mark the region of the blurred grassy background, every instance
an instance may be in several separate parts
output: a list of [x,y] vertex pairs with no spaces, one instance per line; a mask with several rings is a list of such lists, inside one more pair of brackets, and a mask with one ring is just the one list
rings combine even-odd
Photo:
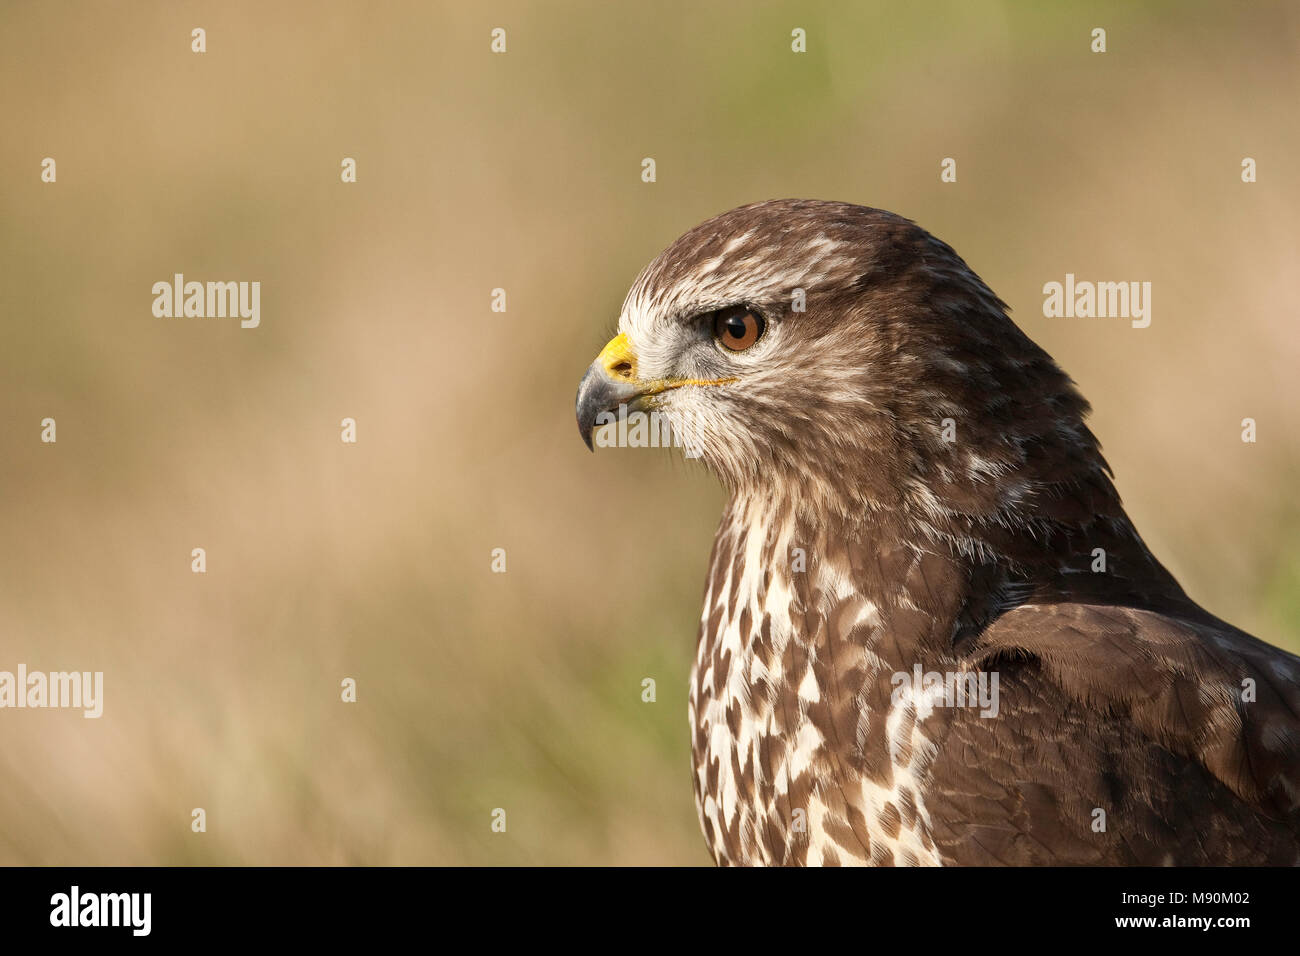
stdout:
[[[835,198],[895,209],[951,242],[1080,383],[1131,513],[1155,550],[1207,608],[1277,644],[1300,650],[1300,474],[1297,287],[1299,11],[1288,3],[953,3],[485,4],[5,3],[0,14],[0,669],[104,670],[105,717],[58,711],[0,711],[0,862],[56,864],[707,863],[691,800],[685,694],[707,553],[723,497],[705,472],[662,450],[585,452],[571,418],[576,381],[612,329],[624,291],[644,263],[695,222],[745,201],[784,196]],[[1153,324],[1043,318],[1041,284],[1064,277],[1153,281]],[[153,318],[151,285],[177,272],[193,279],[262,281],[262,323]],[[489,30],[507,28],[508,54],[489,53]],[[1092,27],[1107,28],[1109,53],[1088,52]],[[1258,159],[1259,183],[1240,183],[1241,157]],[[358,159],[358,184],[339,183],[342,157]],[[959,182],[940,184],[939,161],[957,157]],[[358,679],[359,703],[339,702],[342,677]],[[358,445],[339,442],[342,417],[358,420]],[[39,443],[43,417],[58,419],[58,444]],[[57,159],[58,184],[39,182],[42,157]],[[191,548],[207,548],[208,573],[190,573]],[[492,288],[508,289],[508,314],[489,311]],[[793,27],[808,30],[808,54],[789,52]],[[489,573],[493,547],[507,548],[508,573]],[[1259,421],[1258,445],[1238,438],[1245,416]],[[658,183],[639,181],[643,156],[657,159]],[[191,808],[207,809],[208,832],[190,833]],[[208,53],[189,52],[194,26],[207,29]],[[642,677],[658,680],[657,703],[640,702]],[[508,810],[507,833],[490,832],[492,808]]]

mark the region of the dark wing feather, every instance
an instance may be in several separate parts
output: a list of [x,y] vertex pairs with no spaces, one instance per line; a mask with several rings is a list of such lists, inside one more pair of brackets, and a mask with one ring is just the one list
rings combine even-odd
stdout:
[[[931,811],[938,843],[954,862],[1187,864],[1300,863],[1300,661],[1210,617],[1192,621],[1128,607],[1060,604],[1020,607],[1003,615],[978,637],[963,658],[967,665],[999,673],[1001,704],[998,719],[984,719],[971,709],[950,714],[932,769]],[[1104,811],[1105,830],[1097,830],[1098,810]]]

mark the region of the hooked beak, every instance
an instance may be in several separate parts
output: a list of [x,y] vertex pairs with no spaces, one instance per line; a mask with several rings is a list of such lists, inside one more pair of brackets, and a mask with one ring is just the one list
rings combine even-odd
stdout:
[[607,344],[582,377],[576,400],[576,414],[579,431],[589,450],[593,450],[592,435],[597,424],[597,418],[604,413],[616,411],[619,407],[643,394],[635,378],[635,357],[626,333],[620,333]]
[[689,385],[719,385],[734,382],[734,378],[710,380],[669,378],[644,381],[638,379],[636,357],[627,333],[620,333],[607,344],[583,376],[577,393],[576,414],[579,431],[587,447],[594,451],[592,436],[597,425],[607,423],[598,420],[604,413],[616,413],[620,407],[668,390]]

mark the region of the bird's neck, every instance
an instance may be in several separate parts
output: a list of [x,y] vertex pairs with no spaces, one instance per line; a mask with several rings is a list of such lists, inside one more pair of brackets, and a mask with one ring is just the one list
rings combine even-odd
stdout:
[[765,493],[735,493],[722,522],[723,554],[737,566],[763,568],[767,586],[789,594],[796,620],[801,612],[822,614],[851,597],[855,607],[872,609],[901,646],[950,650],[981,631],[1003,613],[1020,604],[1078,602],[1144,607],[1169,612],[1196,610],[1176,582],[1148,550],[1115,498],[1115,507],[1075,523],[1057,520],[1008,519],[981,527],[966,521],[941,522],[903,507],[829,507],[812,493],[784,494],[767,489]]

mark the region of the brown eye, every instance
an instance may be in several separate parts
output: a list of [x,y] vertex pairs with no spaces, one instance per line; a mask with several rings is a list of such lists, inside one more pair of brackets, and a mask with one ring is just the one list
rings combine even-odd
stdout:
[[751,347],[762,335],[765,328],[765,321],[754,312],[744,307],[737,307],[720,311],[714,318],[714,333],[717,340],[729,350],[738,352]]

